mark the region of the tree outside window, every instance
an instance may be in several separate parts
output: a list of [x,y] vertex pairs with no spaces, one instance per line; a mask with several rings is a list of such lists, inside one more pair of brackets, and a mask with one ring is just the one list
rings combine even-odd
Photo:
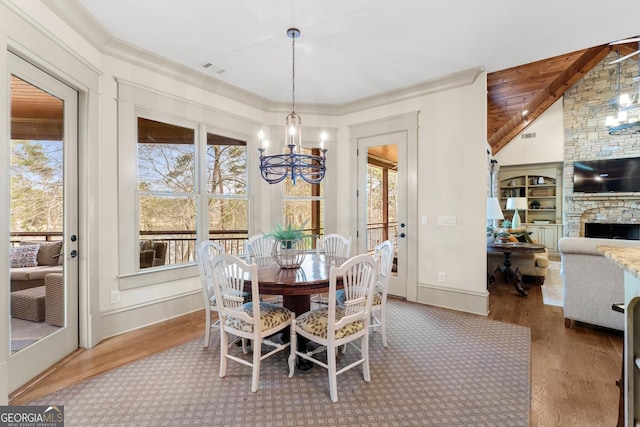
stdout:
[[137,158],[139,223],[140,231],[140,268],[155,267],[167,264],[177,264],[195,260],[195,240],[197,213],[197,195],[195,191],[195,129],[188,128],[138,117],[138,151]]
[[[247,169],[246,142],[210,133],[207,134],[205,158],[199,159],[194,129],[138,117],[138,190],[140,237],[140,268],[155,267],[167,264],[177,264],[195,261],[197,241],[198,207],[202,197],[206,202],[208,231],[199,234],[223,244],[227,253],[240,253],[243,249],[242,241],[247,237],[248,222]],[[197,172],[201,163],[206,172],[205,182],[199,185]],[[154,260],[144,259],[148,250],[155,250]]]
[[248,237],[248,219],[249,205],[246,188],[247,184],[247,149],[246,142],[214,134],[208,132],[207,137],[206,163],[207,177],[207,194],[209,218],[209,239],[216,241],[224,246],[227,253],[242,253],[244,249],[243,240]]
[[391,240],[395,242],[397,231],[397,171],[369,164],[367,176],[367,210],[368,214],[367,223],[368,230],[367,237],[367,250],[371,252],[376,245],[386,240]]

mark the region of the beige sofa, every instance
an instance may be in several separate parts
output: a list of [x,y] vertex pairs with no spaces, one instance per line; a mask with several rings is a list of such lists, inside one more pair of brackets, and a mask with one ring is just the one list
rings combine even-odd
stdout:
[[44,285],[44,279],[47,274],[54,273],[63,273],[63,257],[61,256],[63,245],[62,241],[47,242],[41,241],[22,241],[19,245],[39,245],[37,257],[37,266],[31,267],[26,267],[10,268],[11,288],[11,292],[42,286]]
[[612,310],[612,304],[624,302],[624,278],[623,269],[617,266],[598,252],[597,247],[602,245],[613,246],[640,246],[640,241],[631,240],[594,238],[564,237],[559,240],[559,248],[562,260],[562,273],[564,289],[564,314],[566,327],[571,327],[574,321],[584,322],[594,325],[617,330],[624,330],[624,315]]

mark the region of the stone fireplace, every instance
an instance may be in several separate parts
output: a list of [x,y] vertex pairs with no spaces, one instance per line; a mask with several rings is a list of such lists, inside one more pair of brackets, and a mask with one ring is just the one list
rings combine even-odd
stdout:
[[636,225],[640,226],[640,195],[636,193],[620,193],[613,195],[612,193],[594,194],[574,194],[565,198],[564,221],[564,235],[571,237],[585,237],[585,224],[590,223],[615,225],[617,224]]
[[[566,92],[563,97],[564,145],[563,197],[563,235],[570,237],[585,237],[585,223],[614,224],[640,224],[640,193],[573,193],[574,161],[595,160],[609,158],[640,157],[640,134],[618,135],[609,135],[605,122],[607,116],[614,113],[610,101],[617,96],[617,67],[606,66],[618,56],[612,51],[609,55]],[[621,77],[630,82],[637,73],[637,64],[633,61],[624,61],[621,71]]]

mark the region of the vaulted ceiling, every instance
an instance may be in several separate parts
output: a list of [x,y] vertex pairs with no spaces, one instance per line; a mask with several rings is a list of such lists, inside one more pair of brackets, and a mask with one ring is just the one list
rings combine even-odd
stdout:
[[[495,72],[488,74],[487,138],[493,154],[497,153],[563,95],[567,90],[610,53],[616,47],[606,44]],[[638,43],[619,45],[621,56],[635,52],[638,48]]]

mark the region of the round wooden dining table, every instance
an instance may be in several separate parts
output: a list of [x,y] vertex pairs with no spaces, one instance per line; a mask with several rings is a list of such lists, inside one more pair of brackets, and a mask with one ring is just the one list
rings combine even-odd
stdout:
[[[347,260],[347,258],[309,252],[305,257],[299,268],[284,269],[271,257],[253,258],[248,262],[255,262],[258,267],[258,278],[260,293],[270,295],[283,295],[283,306],[291,310],[297,315],[310,311],[310,301],[311,295],[326,292],[329,288],[329,277],[331,265],[339,266]],[[250,281],[248,281],[244,288],[250,292]],[[337,283],[337,289],[342,287],[339,277]]]

